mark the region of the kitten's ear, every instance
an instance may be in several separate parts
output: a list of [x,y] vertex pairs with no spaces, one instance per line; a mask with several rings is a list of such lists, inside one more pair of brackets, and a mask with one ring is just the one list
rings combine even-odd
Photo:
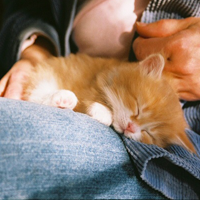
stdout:
[[164,57],[160,54],[153,54],[149,56],[142,61],[139,62],[139,66],[146,75],[150,75],[158,79],[161,77],[163,69],[164,69],[165,61]]

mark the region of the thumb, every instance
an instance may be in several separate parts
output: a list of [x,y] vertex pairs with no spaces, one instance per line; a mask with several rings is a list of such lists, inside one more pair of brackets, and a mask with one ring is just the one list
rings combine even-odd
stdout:
[[186,29],[191,25],[192,25],[200,20],[198,18],[190,17],[191,18],[179,19],[165,19],[161,20],[151,23],[148,24],[139,22],[136,23],[136,29],[139,35],[146,38],[153,37],[166,37],[174,34],[182,30]]

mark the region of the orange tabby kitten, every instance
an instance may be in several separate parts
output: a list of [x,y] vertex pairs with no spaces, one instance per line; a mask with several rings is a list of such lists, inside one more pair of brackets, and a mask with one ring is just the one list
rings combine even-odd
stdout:
[[162,75],[164,64],[164,58],[158,54],[153,55],[140,62],[130,63],[113,59],[93,58],[83,54],[79,54],[75,55],[71,54],[68,58],[54,58],[39,64],[35,67],[35,71],[31,74],[29,82],[25,83],[24,90],[23,99],[34,102],[62,108],[68,108],[78,112],[85,113],[102,123],[108,126],[112,125],[117,132],[122,133],[126,136],[140,142],[157,145],[160,147],[166,147],[171,144],[177,144],[187,149],[191,152],[195,152],[195,149],[185,133],[185,129],[187,125],[177,96],[174,92],[169,84]]

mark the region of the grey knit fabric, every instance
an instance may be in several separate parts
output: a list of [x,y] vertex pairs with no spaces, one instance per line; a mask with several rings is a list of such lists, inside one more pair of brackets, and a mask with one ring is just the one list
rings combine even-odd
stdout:
[[144,22],[149,23],[154,22],[161,19],[179,19],[194,16],[200,16],[200,1],[198,0],[151,0],[142,16],[141,21]]

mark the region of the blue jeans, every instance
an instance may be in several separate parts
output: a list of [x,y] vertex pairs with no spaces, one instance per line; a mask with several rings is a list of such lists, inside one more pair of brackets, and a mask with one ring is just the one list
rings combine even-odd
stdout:
[[68,110],[64,110],[26,102],[0,98],[0,199],[161,199],[163,197],[139,179],[132,163],[120,137],[110,128],[103,125],[92,119],[88,116]]

